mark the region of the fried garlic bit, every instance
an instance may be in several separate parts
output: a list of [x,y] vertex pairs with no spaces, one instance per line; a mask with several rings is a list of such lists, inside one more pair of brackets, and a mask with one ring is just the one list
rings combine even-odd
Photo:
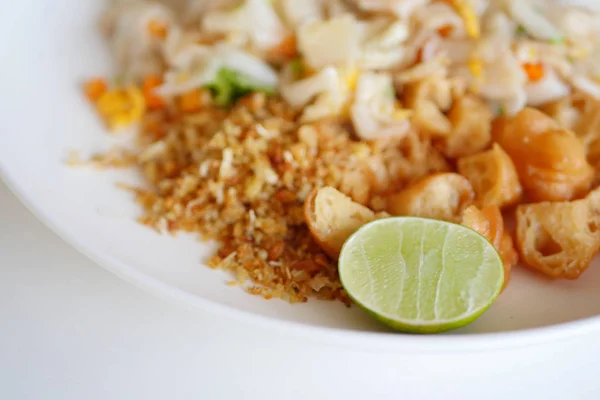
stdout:
[[460,221],[464,209],[472,203],[474,198],[473,188],[466,178],[456,173],[437,173],[429,176],[414,183],[400,192],[388,196],[386,200],[387,206],[386,211],[393,215],[403,216],[403,215],[424,217],[455,222]]
[[475,203],[478,207],[497,206],[501,208],[516,204],[520,200],[522,193],[522,188],[518,178],[517,172],[513,162],[499,144],[495,143],[491,149],[484,151],[465,157],[459,159],[457,165],[459,173],[467,178],[473,187],[475,194]]
[[569,200],[580,197],[586,194],[590,188],[593,178],[593,169],[587,161],[583,143],[570,131],[563,129],[551,118],[537,110],[526,108],[510,119],[501,119],[495,122],[493,135],[495,139],[512,159],[519,175],[520,181],[529,201],[556,201]]
[[323,187],[310,192],[304,203],[305,220],[311,233],[324,252],[336,260],[344,243],[350,235],[363,225],[377,218],[374,212],[362,205],[355,202],[350,198],[332,187]]
[[517,206],[516,217],[517,228],[516,233],[517,246],[524,264],[553,278],[577,279],[588,267],[591,261],[600,249],[600,190],[596,189],[585,198],[580,200],[557,202],[544,202],[531,204]]
[[488,206],[481,209],[474,205],[471,205],[464,210],[462,217],[461,224],[474,230],[486,238],[491,243],[492,243],[500,255],[504,266],[504,288],[509,284],[511,269],[518,261],[518,255],[514,247],[512,237],[505,231],[503,217],[498,206],[494,205]]

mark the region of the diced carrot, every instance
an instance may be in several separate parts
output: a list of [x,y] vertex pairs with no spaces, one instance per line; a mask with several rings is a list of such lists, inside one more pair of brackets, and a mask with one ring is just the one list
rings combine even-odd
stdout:
[[283,59],[291,59],[297,57],[298,54],[296,38],[292,33],[285,38],[276,46],[270,49],[271,56],[276,58]]
[[197,90],[195,90],[184,94],[179,97],[179,108],[184,112],[192,112],[200,110],[202,107],[201,93]]
[[540,80],[544,77],[544,68],[542,64],[540,63],[524,63],[522,66],[528,77],[529,81],[534,82],[536,82]]
[[452,25],[445,25],[437,29],[438,34],[443,37],[447,37],[452,33],[453,29]]
[[148,30],[148,31],[152,36],[163,39],[166,37],[167,33],[167,25],[163,22],[153,19],[151,20],[150,20],[147,26]]
[[142,88],[147,107],[154,110],[163,108],[165,104],[164,99],[154,93],[153,90],[158,86],[162,84],[162,79],[158,76],[152,75],[146,76],[143,81]]
[[84,86],[84,91],[86,96],[90,101],[95,102],[106,92],[107,88],[107,84],[105,79],[99,78],[94,78],[86,82]]

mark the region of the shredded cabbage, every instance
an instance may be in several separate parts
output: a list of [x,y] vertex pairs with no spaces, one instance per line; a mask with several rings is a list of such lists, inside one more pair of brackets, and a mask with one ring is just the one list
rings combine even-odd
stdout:
[[405,113],[396,106],[395,92],[391,74],[366,72],[359,76],[354,102],[351,108],[351,117],[356,133],[361,139],[370,140],[384,137],[392,135],[401,135],[407,132],[409,127],[409,123]]
[[527,33],[538,39],[547,40],[555,40],[564,36],[541,11],[545,4],[533,1],[515,0],[508,0],[507,2],[508,8],[514,20],[522,26]]
[[438,79],[447,82],[451,100],[470,92],[497,109],[511,115],[526,106],[536,106],[559,99],[576,90],[600,99],[600,8],[594,10],[553,1],[533,0],[237,0],[185,0],[189,8],[179,15],[160,3],[143,0],[122,1],[109,12],[105,27],[122,76],[130,83],[139,82],[150,75],[164,82],[154,90],[157,95],[167,97],[182,95],[203,87],[211,87],[218,104],[228,105],[246,92],[257,90],[271,92],[276,88],[285,100],[299,111],[303,122],[330,117],[350,118],[360,137],[374,137],[405,126],[404,122],[390,117],[402,114],[384,93],[383,83],[392,78],[399,88]]
[[402,18],[407,18],[416,10],[428,3],[431,0],[353,0],[357,5],[364,10],[369,11],[390,12]]
[[247,34],[253,45],[260,49],[267,49],[272,47],[284,40],[286,33],[285,28],[278,16],[269,0],[245,0],[242,5],[231,10],[219,10],[208,12],[202,20],[202,26],[205,31],[217,33],[227,33],[239,32]]
[[298,31],[298,43],[299,49],[303,55],[306,62],[311,68],[318,69],[328,66],[335,65],[344,65],[353,64],[359,54],[359,46],[360,32],[358,24],[352,15],[344,15],[325,21],[316,21],[302,25]]
[[371,23],[363,27],[365,37],[361,45],[361,49],[357,64],[363,69],[389,69],[397,66],[405,59],[405,49],[404,44],[409,37],[410,33],[409,28],[406,23],[399,21],[376,20]]
[[281,8],[287,22],[294,28],[301,26],[304,23],[316,20],[323,20],[324,15],[320,0],[281,0]]
[[327,67],[323,69],[318,73],[310,77],[292,82],[297,71],[291,71],[292,66],[286,74],[290,77],[280,84],[280,91],[284,99],[294,108],[301,108],[311,101],[313,98],[322,93],[336,91],[340,78],[338,73],[334,67]]
[[194,51],[188,58],[186,63],[181,64],[182,68],[173,70],[165,74],[165,83],[160,87],[156,89],[157,93],[163,96],[171,96],[185,93],[215,81],[220,70],[224,69],[233,71],[255,82],[257,86],[275,88],[278,83],[278,76],[272,67],[259,58],[239,49],[223,46],[212,47],[200,46],[195,46]]

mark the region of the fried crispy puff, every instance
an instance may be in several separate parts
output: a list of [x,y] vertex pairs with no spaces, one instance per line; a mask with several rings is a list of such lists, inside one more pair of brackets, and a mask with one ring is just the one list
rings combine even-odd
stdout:
[[410,110],[414,110],[412,122],[416,128],[427,136],[436,137],[446,137],[450,134],[452,127],[451,123],[444,114],[450,107],[452,102],[451,91],[447,81],[442,78],[434,77],[407,85],[404,89],[404,101]]
[[483,236],[494,245],[501,257],[504,265],[504,288],[509,284],[511,269],[518,261],[518,254],[514,248],[512,238],[504,228],[504,220],[499,208],[494,205],[485,207],[481,209],[474,205],[471,205],[464,210],[461,222],[461,224],[474,230]]
[[414,183],[398,193],[388,196],[386,211],[393,215],[405,215],[425,217],[456,222],[460,220],[463,210],[472,203],[474,196],[473,188],[466,178],[456,173],[437,173],[429,176]]
[[569,200],[583,196],[587,193],[590,188],[593,178],[593,169],[587,161],[583,143],[570,131],[560,128],[556,122],[546,115],[539,111],[526,108],[510,119],[501,119],[495,123],[493,136],[511,158],[515,164],[522,186],[530,201],[556,201]]
[[465,157],[459,159],[457,164],[458,172],[469,180],[475,192],[475,204],[479,207],[484,207],[494,205],[501,208],[513,205],[517,203],[521,197],[522,193],[522,189],[515,166],[510,158],[501,147],[501,146],[495,143],[491,149],[484,151]]
[[455,100],[452,97],[452,90],[449,82],[441,78],[431,78],[406,86],[404,90],[404,100],[413,113],[412,124],[426,136],[440,139],[440,148],[445,155],[450,158],[457,158],[473,154],[486,148],[491,140],[491,128],[492,115],[487,104],[475,96],[469,95],[463,95]]
[[521,259],[528,267],[535,269],[553,278],[576,279],[587,269],[592,259],[600,249],[600,190],[595,190],[584,199],[571,201],[557,202],[543,202],[518,206],[516,213],[517,228],[516,233],[516,240]]
[[342,247],[347,238],[360,227],[378,217],[375,213],[366,207],[354,201],[350,198],[332,187],[323,187],[312,191],[306,198],[304,204],[305,220],[313,236],[324,252],[334,259],[338,257]]
[[576,92],[557,101],[544,106],[542,110],[552,117],[563,127],[573,131],[582,142],[584,146],[588,160],[597,170],[600,169],[600,101],[592,96],[580,92]]
[[476,153],[488,147],[491,141],[491,129],[492,115],[487,104],[477,97],[470,95],[466,95],[456,100],[448,114],[448,118],[452,126],[451,133],[442,141],[442,151],[448,158],[458,158],[468,156]]

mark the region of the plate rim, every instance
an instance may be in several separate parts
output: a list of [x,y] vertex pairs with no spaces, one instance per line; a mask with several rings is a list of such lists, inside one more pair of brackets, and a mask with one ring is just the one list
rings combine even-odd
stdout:
[[409,353],[457,353],[485,351],[539,345],[552,341],[556,341],[600,331],[600,315],[541,327],[530,328],[506,332],[476,333],[461,335],[415,335],[391,332],[379,332],[357,331],[340,328],[316,326],[294,321],[281,320],[274,317],[243,310],[195,295],[167,284],[138,270],[106,252],[95,248],[70,232],[67,222],[57,220],[49,214],[44,209],[11,175],[3,160],[0,158],[0,178],[25,207],[41,222],[69,245],[95,263],[124,280],[165,300],[199,309],[246,323],[277,331],[280,333],[310,340],[314,342],[340,347],[374,351],[389,351]]

